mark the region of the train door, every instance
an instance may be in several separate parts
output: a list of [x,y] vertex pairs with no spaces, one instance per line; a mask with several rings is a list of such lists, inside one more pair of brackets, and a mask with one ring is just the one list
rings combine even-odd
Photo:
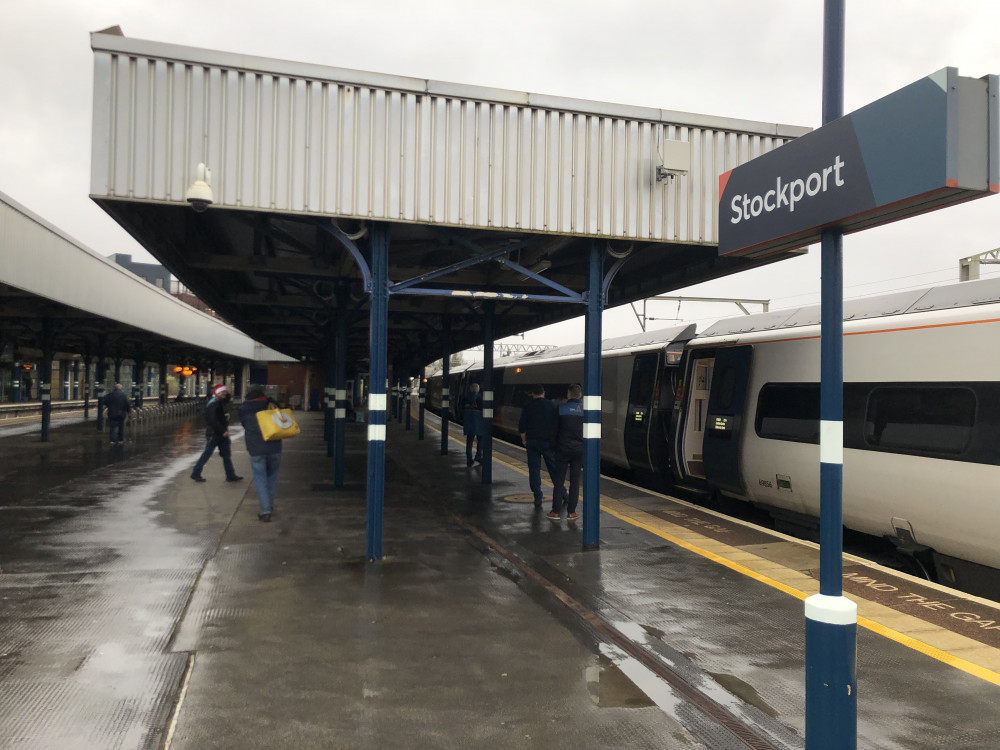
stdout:
[[744,486],[740,464],[740,438],[744,416],[753,350],[751,346],[724,347],[716,351],[712,380],[707,403],[703,450],[704,477],[713,487],[737,494],[743,494]]
[[681,477],[705,478],[703,451],[708,400],[713,376],[715,360],[713,351],[696,351],[692,354],[687,366],[685,382],[675,395],[675,408],[679,433],[676,440],[678,473]]
[[634,359],[624,429],[624,445],[629,464],[633,471],[651,471],[653,466],[649,443],[650,429],[653,414],[652,403],[656,384],[659,353],[638,354]]

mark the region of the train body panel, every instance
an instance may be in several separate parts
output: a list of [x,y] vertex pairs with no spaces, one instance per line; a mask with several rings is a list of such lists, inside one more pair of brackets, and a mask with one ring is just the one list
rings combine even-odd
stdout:
[[[1000,514],[1000,362],[1000,303],[964,306],[844,322],[844,435],[843,514],[845,527],[987,566],[1000,567],[1000,553],[994,540]],[[697,338],[689,345],[683,369],[686,387],[676,403],[676,459],[679,482],[701,486],[781,513],[816,519],[819,515],[819,421],[820,331],[817,325],[785,329],[757,330]],[[719,394],[735,387],[725,381],[726,359],[742,349],[750,363],[735,390],[746,389],[742,411],[731,409]],[[729,445],[742,483],[735,487],[709,449],[720,444]]]
[[[941,581],[981,594],[1000,596],[1000,545],[994,543],[1000,517],[1000,300],[999,278],[844,302],[844,441],[843,516],[846,528],[895,541],[899,549],[935,569]],[[695,337],[693,325],[604,341],[602,356],[602,461],[630,470],[642,484],[652,480],[659,489],[688,489],[717,494],[766,509],[781,523],[816,528],[820,509],[820,312],[818,306],[721,320]],[[561,399],[568,384],[583,381],[583,346],[578,344],[496,364],[495,429],[515,439],[520,412],[531,384],[545,383],[552,398]],[[482,378],[474,365],[461,374],[464,383]],[[434,387],[428,387],[429,403],[434,408]]]

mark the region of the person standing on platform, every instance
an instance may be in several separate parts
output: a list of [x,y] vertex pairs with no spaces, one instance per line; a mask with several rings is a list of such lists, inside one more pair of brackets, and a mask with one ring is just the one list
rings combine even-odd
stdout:
[[518,430],[523,444],[526,448],[529,473],[529,485],[534,497],[534,504],[536,508],[542,507],[543,495],[541,483],[541,463],[543,459],[551,479],[554,472],[554,457],[550,443],[557,415],[555,405],[545,397],[545,388],[541,385],[536,385],[531,388],[532,399],[522,407]]
[[[571,521],[578,518],[577,508],[580,492],[580,482],[582,470],[584,410],[582,403],[583,390],[581,385],[575,383],[569,387],[567,401],[558,406],[554,443],[555,468],[553,474],[553,489],[552,510],[546,515],[553,520],[560,520],[564,503],[567,511],[567,519]],[[569,475],[569,489],[567,497],[563,484],[568,469]]]
[[217,446],[223,462],[226,475],[226,481],[232,482],[241,481],[243,477],[236,475],[231,458],[231,443],[228,430],[229,420],[227,409],[230,397],[226,384],[219,384],[214,387],[213,396],[207,404],[205,411],[207,445],[192,471],[191,478],[198,483],[206,481],[201,472]]
[[109,425],[110,441],[111,446],[124,442],[124,424],[127,416],[131,409],[130,401],[124,392],[120,383],[116,383],[113,390],[105,397],[105,405],[107,409],[107,416]]
[[[463,432],[466,437],[466,446],[467,466],[472,466],[474,462],[480,463],[482,459],[481,444],[481,436],[483,431],[482,402],[479,383],[472,383],[469,387],[469,391],[463,398],[462,404],[463,414]],[[474,457],[472,450],[474,441],[476,450]]]
[[273,513],[278,473],[280,467],[282,446],[282,440],[264,441],[257,418],[257,413],[267,409],[273,400],[268,398],[262,388],[252,388],[248,392],[244,401],[239,410],[239,419],[245,429],[246,448],[250,456],[250,461],[259,504],[258,519],[263,522],[270,522]]

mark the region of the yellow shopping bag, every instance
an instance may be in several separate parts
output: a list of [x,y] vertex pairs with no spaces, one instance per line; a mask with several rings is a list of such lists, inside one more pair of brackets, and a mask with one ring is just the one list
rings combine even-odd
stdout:
[[268,409],[257,412],[256,416],[264,441],[273,441],[299,435],[300,429],[289,409],[279,409],[272,404]]

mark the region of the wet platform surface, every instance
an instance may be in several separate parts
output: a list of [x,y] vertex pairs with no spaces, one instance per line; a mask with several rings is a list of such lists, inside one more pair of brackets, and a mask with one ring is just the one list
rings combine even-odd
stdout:
[[[550,521],[530,503],[521,450],[497,444],[492,485],[482,485],[479,466],[467,468],[458,442],[443,457],[431,415],[424,441],[394,421],[388,430],[383,562],[365,562],[365,424],[348,424],[346,487],[334,488],[319,414],[300,414],[304,434],[285,444],[274,522],[260,524],[243,441],[234,442],[234,462],[245,481],[227,484],[217,455],[206,466],[204,485],[187,478],[204,441],[196,420],[165,422],[133,432],[125,446],[110,447],[89,422],[59,426],[48,443],[0,432],[0,748],[480,748],[800,748],[804,746],[803,597],[818,590],[816,548],[610,479],[602,483],[601,549],[583,552],[580,525]],[[996,605],[847,559],[844,591],[859,603],[858,668],[859,748],[1000,748],[1000,659],[992,623],[1000,621]]]

